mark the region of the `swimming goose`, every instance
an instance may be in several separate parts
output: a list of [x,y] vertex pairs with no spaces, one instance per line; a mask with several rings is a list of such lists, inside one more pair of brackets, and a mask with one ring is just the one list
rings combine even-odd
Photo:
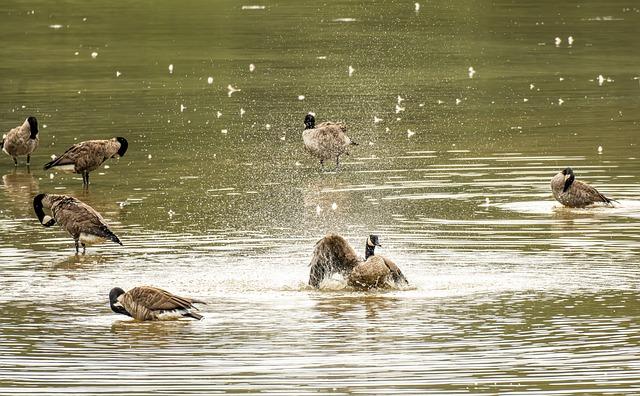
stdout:
[[14,166],[18,167],[18,161],[16,157],[26,155],[27,157],[26,165],[30,166],[30,157],[37,147],[39,142],[38,133],[38,126],[37,119],[31,116],[26,119],[22,125],[12,129],[5,135],[0,143],[0,149],[13,158]]
[[[110,240],[121,245],[119,238],[112,232],[100,214],[88,205],[71,196],[48,194],[38,194],[33,201],[34,210],[41,224],[48,228],[58,223],[74,238],[75,244],[76,254],[79,254],[79,245],[82,245],[84,255],[86,248],[86,244],[99,243],[106,240]],[[46,215],[43,208],[47,208],[51,210],[53,217]]]
[[342,123],[324,122],[316,126],[314,113],[308,113],[305,118],[305,129],[302,134],[305,149],[320,160],[321,168],[324,169],[324,161],[332,158],[336,158],[336,171],[339,167],[339,159],[340,155],[345,154],[350,155],[347,150],[350,145],[358,145],[345,134],[346,130],[346,126]]
[[365,260],[361,259],[342,236],[335,234],[328,234],[316,244],[310,265],[311,266],[309,284],[314,287],[318,287],[323,280],[330,277],[335,273],[341,273],[350,286],[363,289],[391,287],[400,287],[408,284],[407,280],[395,263],[387,258],[374,253],[376,246],[380,246],[378,235],[370,235],[365,246]]
[[552,178],[550,183],[552,192],[555,199],[563,205],[568,207],[577,208],[581,208],[597,202],[602,202],[608,205],[612,205],[611,202],[615,201],[598,192],[595,188],[585,183],[575,180],[575,176],[573,170],[569,167],[567,167]]
[[60,156],[44,165],[44,169],[47,170],[51,168],[63,170],[70,170],[83,176],[83,186],[89,186],[89,173],[97,168],[108,159],[117,156],[122,157],[126,152],[128,148],[128,143],[126,139],[122,137],[117,137],[109,140],[91,140],[82,142],[75,144],[69,148]]
[[192,305],[195,303],[207,304],[203,301],[191,298],[181,297],[161,289],[148,286],[138,286],[126,292],[122,289],[118,287],[111,289],[109,294],[110,306],[113,312],[129,316],[141,321],[150,320],[154,320],[173,319],[181,317],[188,317],[200,320],[203,316],[190,311],[197,308]]

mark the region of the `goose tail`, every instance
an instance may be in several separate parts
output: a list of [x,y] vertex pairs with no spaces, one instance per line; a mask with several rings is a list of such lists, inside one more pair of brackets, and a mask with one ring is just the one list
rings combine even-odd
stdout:
[[47,170],[55,166],[59,162],[62,157],[63,156],[61,156],[45,164],[43,167],[44,170]]
[[194,319],[199,320],[203,319],[203,316],[193,312],[192,312],[189,311],[182,315],[185,317],[189,317]]
[[115,243],[119,244],[119,245],[123,246],[122,242],[119,239],[113,232],[106,227],[104,227],[102,231],[104,232],[104,236],[108,239]]

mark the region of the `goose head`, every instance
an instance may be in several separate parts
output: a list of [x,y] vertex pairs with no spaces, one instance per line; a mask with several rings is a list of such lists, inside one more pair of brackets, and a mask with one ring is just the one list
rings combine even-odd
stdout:
[[113,312],[121,314],[128,316],[131,316],[122,305],[119,301],[118,297],[124,294],[124,290],[118,287],[116,287],[111,289],[109,296],[110,307]]
[[117,153],[120,157],[124,156],[128,148],[128,141],[123,137],[116,137],[116,140],[120,143],[120,147]]
[[30,115],[27,119],[28,125],[29,123],[30,133],[30,139],[35,139],[39,131],[38,130],[38,123],[36,118]]
[[305,129],[311,129],[315,128],[315,115],[313,112],[309,112],[306,116],[304,121],[305,127]]
[[374,255],[375,247],[377,246],[382,247],[380,243],[379,244],[379,239],[378,235],[373,235],[373,234],[368,237],[365,249],[365,260]]
[[45,214],[43,209],[43,205],[42,201],[46,196],[46,194],[39,194],[34,197],[33,204],[34,210],[41,224],[46,227],[51,227],[56,223],[55,219]]
[[564,185],[563,192],[566,192],[571,186],[575,179],[575,176],[573,171],[569,166],[560,172],[564,175],[564,181],[565,181]]

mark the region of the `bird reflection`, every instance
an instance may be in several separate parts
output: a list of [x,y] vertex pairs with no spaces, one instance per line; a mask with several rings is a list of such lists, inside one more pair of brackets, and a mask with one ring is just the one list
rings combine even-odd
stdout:
[[31,207],[30,203],[36,193],[37,194],[39,187],[37,179],[28,171],[19,170],[14,170],[13,172],[3,175],[2,178],[4,188],[4,192],[11,202],[15,204],[17,210],[23,208],[27,211],[31,212]]

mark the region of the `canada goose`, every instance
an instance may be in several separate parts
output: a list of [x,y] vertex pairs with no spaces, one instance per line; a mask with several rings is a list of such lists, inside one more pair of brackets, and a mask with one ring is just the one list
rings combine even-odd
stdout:
[[26,155],[27,157],[26,165],[30,166],[30,157],[37,147],[39,142],[38,133],[38,126],[37,119],[31,116],[26,119],[22,125],[12,129],[5,135],[0,143],[0,149],[13,158],[14,162],[14,166],[18,167],[18,161],[16,157]]
[[567,167],[552,178],[550,183],[552,192],[555,199],[563,205],[568,207],[579,208],[587,206],[597,202],[602,202],[608,205],[612,205],[611,202],[615,201],[601,194],[593,187],[585,183],[575,180],[575,176],[571,168]]
[[[85,253],[87,243],[91,244],[101,242],[107,239],[122,245],[119,239],[110,229],[100,214],[88,205],[71,196],[48,194],[38,194],[33,201],[34,210],[41,224],[48,228],[58,223],[74,238],[75,244],[76,254],[79,254],[79,245],[82,244],[83,254]],[[44,214],[43,207],[51,210],[53,217]]]
[[89,185],[89,173],[97,168],[108,159],[117,155],[121,157],[125,154],[128,148],[128,143],[126,139],[122,137],[118,137],[108,140],[91,140],[82,142],[75,144],[69,148],[60,156],[44,165],[44,169],[47,170],[51,168],[63,170],[70,170],[75,173],[82,174],[84,187]]
[[203,301],[195,299],[177,296],[169,292],[158,288],[147,286],[138,286],[126,292],[122,289],[118,287],[111,289],[109,294],[110,306],[113,312],[129,316],[141,321],[170,319],[180,317],[188,317],[200,320],[203,316],[190,311],[193,309],[198,310],[192,305],[195,303],[207,304]]
[[328,234],[316,244],[310,265],[311,266],[309,284],[314,287],[318,287],[323,280],[335,273],[341,273],[346,279],[349,285],[358,288],[400,287],[409,283],[398,267],[388,258],[374,254],[375,247],[380,245],[378,235],[370,235],[365,246],[365,260],[361,259],[342,236],[335,234]]
[[320,160],[321,168],[324,169],[324,161],[332,158],[336,158],[336,169],[339,169],[339,159],[340,155],[345,154],[350,155],[347,150],[350,145],[358,145],[358,143],[354,142],[345,134],[346,130],[346,126],[342,123],[324,122],[315,127],[315,113],[308,113],[304,119],[305,129],[302,135],[305,149]]

